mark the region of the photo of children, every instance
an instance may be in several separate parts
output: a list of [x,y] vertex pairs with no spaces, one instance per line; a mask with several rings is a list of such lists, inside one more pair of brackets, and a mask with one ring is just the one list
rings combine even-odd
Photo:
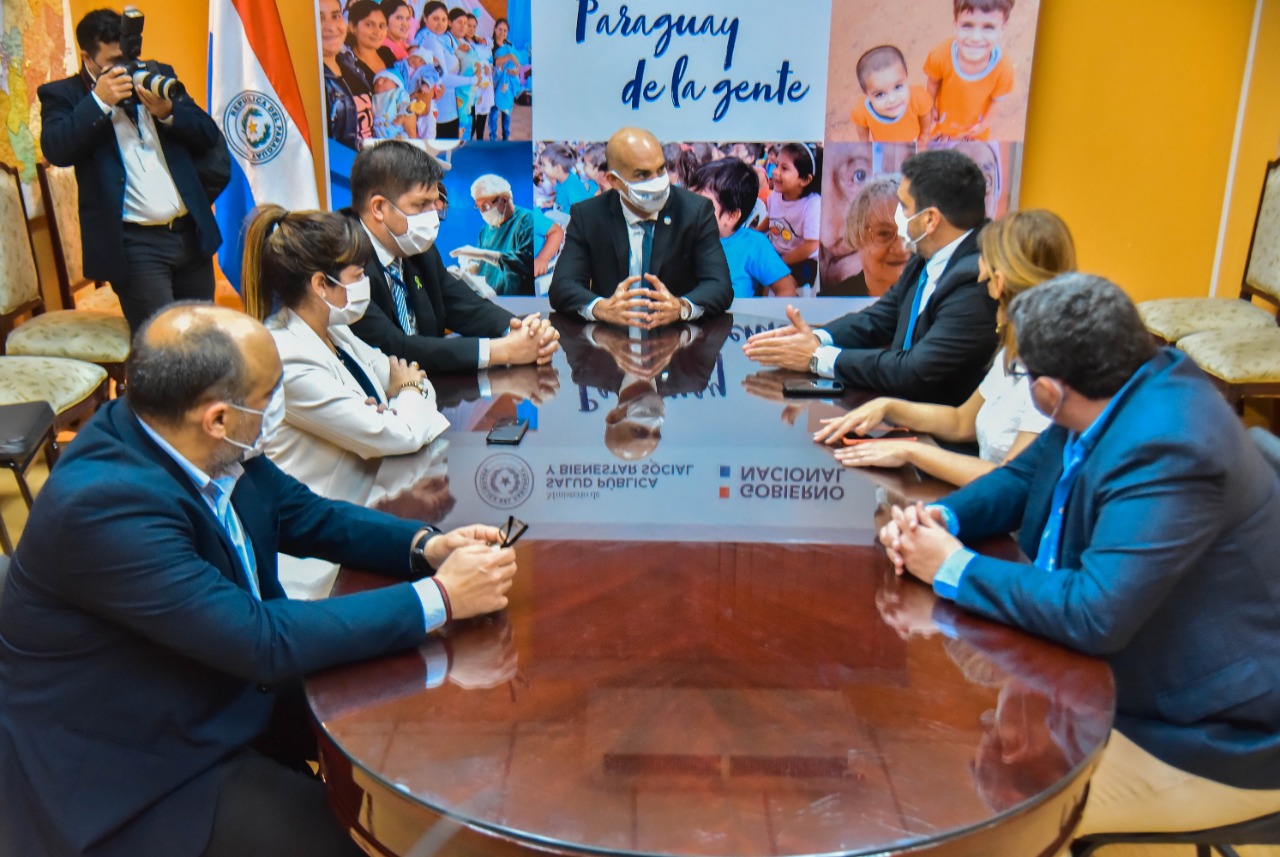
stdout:
[[827,141],[910,142],[924,143],[937,140],[1020,141],[1024,138],[1027,98],[1039,0],[926,0],[911,4],[888,3],[884,0],[847,0],[833,5],[827,102]]
[[365,139],[530,140],[531,127],[531,0],[471,0],[445,3],[440,0],[355,0],[344,6],[339,0],[318,0],[318,7],[326,101],[327,134],[331,141],[350,151],[330,155],[337,162],[348,162]]

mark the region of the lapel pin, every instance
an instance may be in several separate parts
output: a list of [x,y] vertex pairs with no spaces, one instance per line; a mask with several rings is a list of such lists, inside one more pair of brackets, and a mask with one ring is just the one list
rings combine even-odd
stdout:
[[666,215],[663,219],[663,225],[670,226],[671,224],[671,217]]

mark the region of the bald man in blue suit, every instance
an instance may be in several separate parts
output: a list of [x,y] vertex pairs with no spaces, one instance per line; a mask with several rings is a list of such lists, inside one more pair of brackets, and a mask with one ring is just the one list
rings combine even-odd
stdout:
[[[180,305],[163,311],[143,328],[130,355],[128,395],[105,406],[70,445],[38,497],[13,560],[0,605],[0,856],[5,857],[205,857],[293,854],[357,857],[361,852],[327,813],[322,784],[282,763],[281,744],[263,745],[270,729],[295,740],[311,734],[305,718],[280,719],[283,690],[311,671],[420,644],[443,621],[501,609],[516,566],[511,550],[496,550],[497,528],[474,526],[443,534],[432,527],[316,496],[258,453],[278,420],[282,370],[270,333],[245,314],[207,305]],[[276,576],[277,551],[350,564],[401,578],[398,585],[320,601],[288,600]]]

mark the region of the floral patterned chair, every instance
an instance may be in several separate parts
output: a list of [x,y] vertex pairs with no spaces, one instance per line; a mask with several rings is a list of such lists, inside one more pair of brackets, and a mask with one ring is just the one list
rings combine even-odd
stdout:
[[[1280,160],[1268,164],[1249,253],[1249,261],[1238,300],[1218,298],[1162,299],[1141,302],[1137,307],[1149,331],[1168,343],[1178,343],[1185,337],[1207,331],[1247,332],[1275,330],[1278,322],[1275,309],[1280,306],[1280,168]],[[1271,312],[1254,303],[1254,297],[1272,306]]]
[[[1258,328],[1203,330],[1177,339],[1177,347],[1186,353],[1217,382],[1230,402],[1240,409],[1245,398],[1255,397],[1280,398],[1280,329],[1273,324]],[[1243,287],[1254,294],[1270,295],[1270,299],[1280,301],[1280,160],[1270,162],[1251,242]]]
[[[69,358],[96,364],[121,383],[124,377],[124,364],[130,349],[130,331],[123,317],[103,312],[80,310],[45,311],[20,181],[16,171],[0,164],[0,265],[0,333],[8,333],[3,350],[7,355],[37,358]],[[15,326],[17,318],[32,313],[28,320]]]
[[78,203],[78,188],[73,168],[59,167],[42,162],[37,167],[53,246],[63,309],[79,308],[122,315],[118,298],[109,284],[89,279],[84,275]]

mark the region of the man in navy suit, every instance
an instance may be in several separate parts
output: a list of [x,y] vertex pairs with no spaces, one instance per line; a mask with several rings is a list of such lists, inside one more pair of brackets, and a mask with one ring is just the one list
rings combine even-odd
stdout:
[[847,386],[922,402],[958,406],[967,400],[984,377],[997,347],[996,301],[992,300],[978,275],[978,234],[985,219],[986,180],[980,168],[968,157],[953,150],[933,150],[912,155],[903,164],[897,215],[899,234],[913,253],[897,283],[871,306],[813,329],[792,306],[786,311],[792,324],[750,337],[743,350],[754,362],[838,379]]
[[[420,644],[442,622],[502,609],[516,569],[495,527],[470,526],[444,534],[424,524],[316,496],[259,454],[283,416],[282,367],[269,332],[245,314],[213,306],[183,304],[162,312],[142,328],[130,358],[128,393],[100,410],[60,460],[33,507],[0,602],[0,853],[3,857],[256,855],[261,854],[360,855],[325,808],[323,785],[295,767],[305,758],[285,746],[310,734],[305,717],[285,718],[298,678],[315,670]],[[277,551],[354,565],[400,577],[405,583],[311,603],[288,600],[277,578]]]
[[[1195,830],[1280,811],[1280,583],[1275,564],[1280,552],[1280,483],[1221,396],[1188,357],[1172,349],[1156,349],[1129,297],[1105,279],[1069,273],[1018,296],[1009,308],[1034,404],[1056,422],[1018,458],[929,507],[898,508],[880,535],[896,564],[966,609],[1108,660],[1116,680],[1118,713],[1115,732],[1097,771],[1082,831]],[[985,557],[966,549],[960,541],[1015,531],[1031,565]]]
[[[84,274],[91,279],[111,281],[132,332],[160,308],[178,299],[213,300],[215,287],[212,259],[222,240],[192,157],[225,143],[214,121],[185,94],[170,100],[136,87],[121,64],[121,14],[102,8],[86,15],[75,28],[82,64],[79,74],[38,87],[42,116],[41,145],[46,158],[57,166],[74,166],[78,185]],[[160,73],[173,77],[173,68],[159,64]]]
[[550,285],[549,298],[553,309],[585,319],[646,329],[723,314],[734,300],[731,280],[710,201],[670,184],[661,145],[651,133],[637,128],[622,128],[611,137],[606,148],[608,180],[613,190],[572,205],[565,242]]

